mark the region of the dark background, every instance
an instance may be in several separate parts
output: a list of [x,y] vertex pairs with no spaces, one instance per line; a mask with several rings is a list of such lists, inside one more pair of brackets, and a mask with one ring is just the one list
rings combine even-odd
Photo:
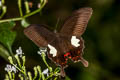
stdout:
[[[88,26],[84,34],[82,35],[85,41],[85,46],[84,55],[83,55],[86,60],[89,61],[89,66],[90,67],[86,68],[79,62],[80,63],[72,63],[71,61],[69,67],[65,69],[67,76],[73,80],[120,80],[120,31],[120,0],[49,0],[45,7],[43,8],[42,12],[28,18],[27,19],[29,23],[34,24],[45,24],[51,27],[48,27],[53,30],[54,29],[58,19],[60,19],[57,30],[58,29],[59,30],[64,21],[66,17],[70,15],[73,11],[83,7],[91,7],[93,10],[93,14],[88,24]],[[21,25],[19,21],[16,21],[17,24],[14,29],[17,33],[17,36],[12,47],[14,54],[16,49],[20,46],[21,46],[27,58],[26,67],[27,65],[28,70],[32,71],[33,66],[38,65],[38,64],[44,69],[46,68],[40,56],[38,56],[37,52],[39,48],[23,34],[23,29],[24,29]],[[6,0],[6,4],[8,7],[7,13],[4,18],[10,18],[19,16],[19,14],[17,4],[17,0]],[[0,59],[0,79],[3,80],[5,72],[4,69],[7,63],[1,56]],[[38,0],[30,0],[34,2],[34,6],[33,6],[32,10],[35,10],[38,2],[40,1]],[[51,66],[55,67],[52,62],[48,59],[47,60]]]

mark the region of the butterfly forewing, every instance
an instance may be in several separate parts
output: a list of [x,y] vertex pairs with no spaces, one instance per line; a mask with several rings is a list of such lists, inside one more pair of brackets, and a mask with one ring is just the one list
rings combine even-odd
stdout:
[[46,46],[55,39],[55,37],[54,33],[53,33],[50,31],[46,29],[44,25],[37,25],[33,24],[31,25],[27,28],[24,30],[24,34],[30,39],[38,46],[41,47],[45,47]]
[[86,28],[87,25],[92,13],[92,9],[90,8],[82,8],[78,10],[74,12],[73,12],[72,16],[71,16],[67,19],[63,25],[62,29],[61,29],[60,33],[67,36],[74,36],[72,35],[77,36],[81,36],[84,32]]

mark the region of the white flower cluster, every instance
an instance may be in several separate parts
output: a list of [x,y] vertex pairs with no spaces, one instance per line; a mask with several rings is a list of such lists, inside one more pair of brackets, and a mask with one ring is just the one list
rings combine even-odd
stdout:
[[16,51],[16,55],[20,56],[21,58],[22,56],[24,53],[23,54],[22,50],[20,46]]
[[5,68],[5,71],[9,72],[13,72],[16,73],[17,71],[17,70],[14,66],[7,64]]

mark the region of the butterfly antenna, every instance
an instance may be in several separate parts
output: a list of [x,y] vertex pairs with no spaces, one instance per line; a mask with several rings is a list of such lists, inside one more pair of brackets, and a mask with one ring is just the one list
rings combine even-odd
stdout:
[[54,33],[58,32],[57,31],[58,26],[60,19],[59,17],[57,20],[57,22],[55,26]]

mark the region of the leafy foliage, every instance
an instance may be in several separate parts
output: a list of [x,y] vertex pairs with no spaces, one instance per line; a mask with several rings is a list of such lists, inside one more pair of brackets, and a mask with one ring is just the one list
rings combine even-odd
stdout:
[[[0,26],[0,43],[4,45],[3,46],[7,48],[8,49],[11,54],[12,52],[11,48],[16,36],[16,32],[11,29],[15,26],[15,23],[11,21],[12,22],[1,23]],[[5,54],[4,57],[5,55],[8,56],[8,52],[7,54],[3,53],[2,53],[5,49],[3,51],[2,45],[1,47],[1,51],[0,55],[4,56],[2,55]],[[6,51],[7,51],[7,50],[6,49]]]

